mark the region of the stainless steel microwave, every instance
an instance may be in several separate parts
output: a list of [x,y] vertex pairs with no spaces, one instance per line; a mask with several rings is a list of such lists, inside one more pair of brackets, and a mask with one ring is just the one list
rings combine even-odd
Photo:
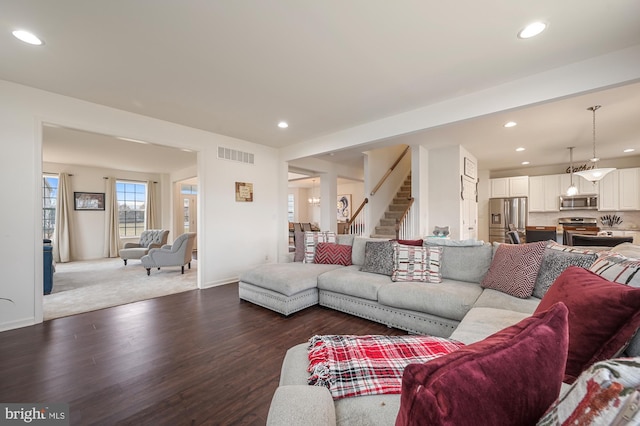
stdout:
[[560,210],[594,210],[598,208],[598,196],[594,194],[589,195],[561,196],[560,196],[559,200]]

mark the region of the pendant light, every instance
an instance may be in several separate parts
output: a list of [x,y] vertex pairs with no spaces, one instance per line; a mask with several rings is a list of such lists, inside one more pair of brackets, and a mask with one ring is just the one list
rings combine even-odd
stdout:
[[311,197],[308,198],[308,203],[312,205],[317,206],[320,204],[320,199],[319,197],[315,197],[315,179],[313,179],[312,182],[312,188]]
[[583,177],[589,181],[594,183],[600,180],[607,174],[616,169],[614,168],[597,168],[597,163],[599,159],[596,155],[596,121],[595,117],[596,111],[602,106],[597,105],[590,107],[586,109],[592,111],[593,115],[593,125],[592,129],[593,143],[593,157],[589,160],[594,163],[594,168],[588,170],[577,172],[575,174]]
[[574,170],[573,163],[573,151],[574,147],[569,147],[570,153],[570,171],[571,175],[570,181],[570,185],[566,192],[567,196],[573,196],[578,194],[578,189],[575,185],[573,179]]

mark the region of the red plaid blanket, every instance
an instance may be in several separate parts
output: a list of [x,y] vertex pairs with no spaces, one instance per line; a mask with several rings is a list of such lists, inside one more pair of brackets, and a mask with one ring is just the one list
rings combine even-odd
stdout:
[[325,386],[329,389],[334,399],[363,395],[384,394],[401,394],[401,384],[404,368],[411,363],[423,363],[461,348],[464,344],[453,340],[427,336],[392,336],[316,335],[310,339],[308,372],[312,374],[308,381],[310,385]]

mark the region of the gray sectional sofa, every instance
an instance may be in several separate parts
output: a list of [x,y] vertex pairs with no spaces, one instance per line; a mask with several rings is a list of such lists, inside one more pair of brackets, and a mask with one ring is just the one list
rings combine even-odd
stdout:
[[[295,262],[263,265],[241,275],[239,286],[239,298],[287,315],[317,303],[321,305],[413,333],[447,337],[469,344],[480,340],[531,315],[535,310],[541,299],[534,297],[522,299],[480,285],[491,264],[495,249],[492,245],[479,242],[454,242],[432,241],[424,244],[452,244],[442,246],[442,283],[393,282],[389,276],[360,271],[365,259],[366,242],[379,240],[369,238],[338,236],[338,244],[352,244],[352,266],[320,265]],[[288,349],[283,362],[279,386],[274,396],[269,414],[268,425],[308,424],[313,425],[393,425],[400,405],[400,395],[378,395],[341,399],[334,402],[326,388],[307,386],[307,342]]]

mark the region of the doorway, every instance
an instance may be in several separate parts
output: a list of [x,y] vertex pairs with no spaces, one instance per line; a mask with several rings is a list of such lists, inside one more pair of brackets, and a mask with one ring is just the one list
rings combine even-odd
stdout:
[[[191,232],[197,234],[197,196],[198,192],[197,177],[176,182],[175,186],[175,190],[177,194],[176,198],[176,202],[174,206],[176,219],[175,222],[176,235]],[[194,245],[194,259],[197,255],[197,236]]]

